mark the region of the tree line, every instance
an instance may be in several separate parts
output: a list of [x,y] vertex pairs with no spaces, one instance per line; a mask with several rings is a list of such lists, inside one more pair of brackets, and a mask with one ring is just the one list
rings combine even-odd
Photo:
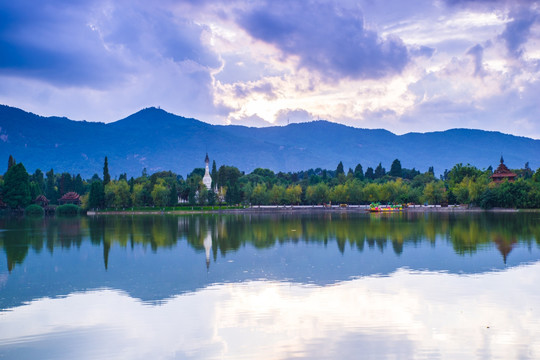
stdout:
[[73,191],[81,195],[82,207],[86,209],[124,209],[134,207],[169,207],[181,205],[225,205],[242,204],[246,205],[325,204],[368,204],[372,202],[390,203],[441,204],[465,204],[487,208],[497,207],[516,208],[540,208],[540,168],[533,172],[528,163],[521,169],[512,170],[518,175],[517,181],[498,184],[491,181],[492,167],[482,170],[470,165],[457,164],[437,179],[431,166],[424,174],[415,169],[403,168],[399,159],[394,160],[388,173],[381,163],[374,169],[369,167],[364,171],[360,163],[346,171],[341,161],[334,170],[317,168],[295,172],[275,172],[269,169],[258,168],[247,174],[233,166],[221,165],[218,169],[214,160],[211,173],[212,182],[211,189],[207,189],[202,180],[205,170],[197,167],[185,178],[171,171],[161,171],[149,175],[145,168],[140,176],[128,178],[125,172],[115,179],[111,179],[107,157],[105,157],[102,175],[94,174],[90,179],[83,179],[80,174],[56,173],[51,169],[44,174],[39,168],[32,174],[28,174],[22,163],[17,163],[11,155],[8,160],[8,170],[0,179],[0,193],[4,204],[11,209],[20,209],[30,205],[37,196],[44,195],[54,206],[65,193]]

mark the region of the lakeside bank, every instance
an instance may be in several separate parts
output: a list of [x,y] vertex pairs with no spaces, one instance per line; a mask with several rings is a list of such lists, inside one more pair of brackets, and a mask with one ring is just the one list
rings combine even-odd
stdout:
[[[216,214],[225,213],[229,214],[234,213],[300,213],[323,212],[368,212],[370,205],[348,205],[346,206],[340,205],[261,205],[232,209],[222,209],[218,208],[214,209],[196,210],[195,207],[191,210],[139,210],[97,211],[88,211],[87,215],[91,216],[108,215],[141,215],[188,214]],[[471,207],[467,205],[450,205],[446,207],[439,205],[413,205],[391,213],[410,212],[420,213],[423,212],[444,212],[448,213],[455,212],[507,212],[530,211],[540,211],[538,210],[524,210],[509,208],[495,208],[487,210],[479,207]]]

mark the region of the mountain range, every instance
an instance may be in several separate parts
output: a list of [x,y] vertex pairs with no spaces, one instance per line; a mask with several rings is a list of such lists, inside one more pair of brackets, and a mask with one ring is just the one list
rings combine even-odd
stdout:
[[109,170],[113,177],[125,172],[130,176],[139,176],[145,167],[149,174],[166,169],[185,176],[195,168],[203,167],[206,153],[219,165],[232,165],[247,173],[258,167],[287,172],[312,168],[335,169],[341,160],[346,170],[362,163],[364,171],[381,163],[388,171],[393,160],[398,158],[404,168],[415,168],[423,173],[432,165],[437,175],[459,163],[470,164],[482,169],[497,166],[502,155],[508,168],[522,168],[527,161],[533,170],[540,167],[540,140],[489,131],[466,129],[453,129],[439,132],[396,134],[380,129],[362,129],[325,121],[319,121],[261,128],[227,125],[212,125],[195,119],[178,116],[156,108],[147,108],[125,118],[111,123],[76,121],[63,117],[42,117],[10,106],[0,105],[0,159],[6,159],[0,170],[1,174],[6,171],[9,154],[18,162],[22,162],[31,174],[38,168],[45,172],[53,168],[55,172],[67,172],[89,177],[96,173],[102,175],[104,158],[108,156]]

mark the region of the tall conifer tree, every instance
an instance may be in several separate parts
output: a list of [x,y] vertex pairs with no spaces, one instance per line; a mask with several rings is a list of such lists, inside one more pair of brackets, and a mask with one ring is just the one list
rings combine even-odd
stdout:
[[6,170],[9,170],[12,166],[16,164],[16,163],[12,155],[10,155],[8,161],[8,169]]
[[103,171],[103,186],[107,185],[110,181],[110,176],[108,166],[108,159],[109,158],[105,157]]

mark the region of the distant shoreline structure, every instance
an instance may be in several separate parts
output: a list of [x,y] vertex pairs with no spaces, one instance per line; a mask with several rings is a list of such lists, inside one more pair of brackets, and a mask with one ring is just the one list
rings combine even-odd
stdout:
[[[327,206],[321,205],[257,205],[238,209],[221,209],[217,208],[213,210],[175,210],[163,211],[155,210],[143,211],[139,210],[131,211],[127,210],[115,211],[88,211],[87,216],[114,215],[178,215],[201,214],[226,214],[257,213],[261,214],[268,213],[319,213],[324,212],[357,213],[363,213],[368,214],[369,205],[349,205],[345,207],[338,205]],[[495,208],[487,210],[479,207],[471,207],[464,205],[450,205],[447,207],[442,207],[438,205],[417,205],[405,208],[399,213],[466,213],[493,212],[512,212],[535,211],[540,211],[540,210],[500,208]],[[390,213],[376,213],[383,216]]]

